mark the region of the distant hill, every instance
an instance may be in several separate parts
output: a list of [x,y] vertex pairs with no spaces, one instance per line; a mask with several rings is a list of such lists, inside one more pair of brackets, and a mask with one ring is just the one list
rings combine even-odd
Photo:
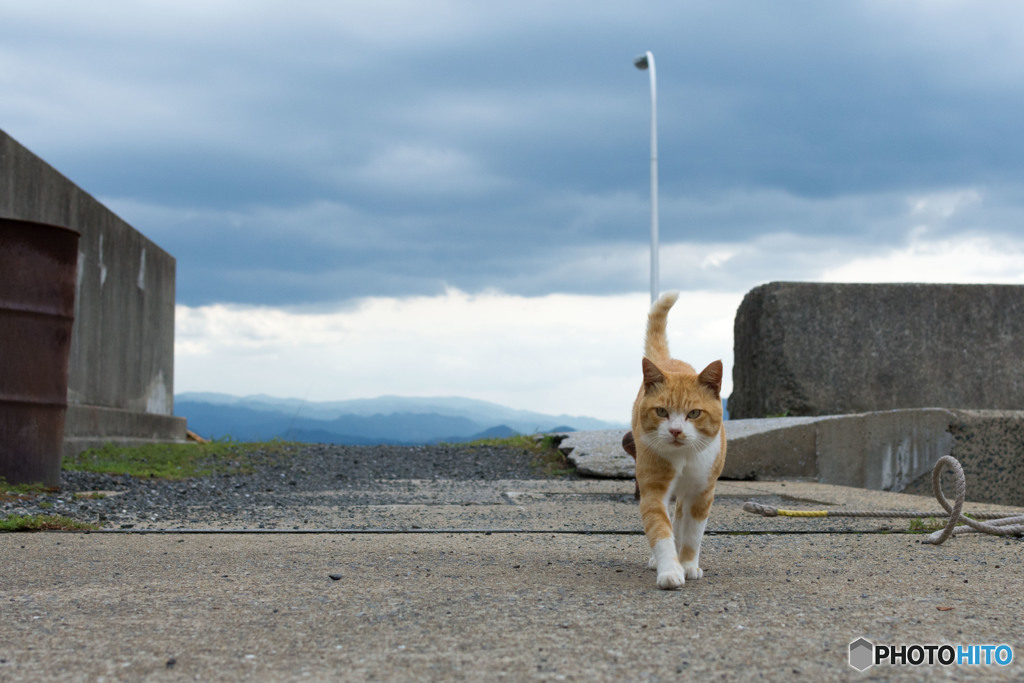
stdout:
[[228,437],[242,441],[265,440],[276,438],[305,442],[356,445],[384,444],[413,445],[442,442],[456,442],[542,432],[627,428],[626,423],[617,424],[591,418],[562,415],[554,416],[512,409],[494,403],[454,397],[430,398],[386,397],[333,402],[309,402],[296,399],[282,399],[263,395],[242,397],[213,393],[182,393],[175,397],[175,415],[187,418],[189,429],[206,438]]

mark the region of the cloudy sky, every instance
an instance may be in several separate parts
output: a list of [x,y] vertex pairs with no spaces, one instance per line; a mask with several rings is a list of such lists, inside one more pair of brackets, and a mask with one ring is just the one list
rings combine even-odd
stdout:
[[669,322],[674,354],[700,366],[720,357],[731,367],[733,315],[746,290],[772,280],[1024,282],[1024,4],[1012,1],[699,0],[635,3],[588,1],[488,3],[465,0],[114,1],[0,0],[0,127],[178,258],[176,389],[331,400],[385,395],[462,395],[529,409],[625,421],[639,380],[642,329],[649,297],[649,80],[632,62],[647,49],[655,54],[658,77],[662,288],[684,292]]

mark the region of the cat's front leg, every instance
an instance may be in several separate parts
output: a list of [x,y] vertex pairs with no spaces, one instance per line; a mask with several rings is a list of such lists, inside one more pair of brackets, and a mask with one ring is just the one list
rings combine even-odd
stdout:
[[[657,583],[661,589],[674,589],[680,587],[685,583],[685,579],[689,578],[686,574],[685,569],[676,558],[678,553],[675,540],[671,538],[659,540],[653,549],[647,565],[649,570],[658,571]],[[659,572],[659,563],[662,567]],[[659,552],[659,543],[661,547]]]
[[675,548],[675,540],[669,536],[658,541],[653,548],[652,562],[654,562],[657,573],[656,581],[659,588],[666,590],[674,590],[683,586],[687,577],[684,569],[678,560]]
[[714,495],[714,487],[702,492],[691,501],[686,501],[686,504],[677,506],[677,514],[681,513],[676,519],[676,544],[678,548],[678,558],[683,568],[687,579],[700,579],[703,575],[703,570],[699,565],[701,545]]
[[685,572],[679,561],[671,522],[665,507],[665,491],[650,486],[646,494],[642,485],[641,511],[645,532],[653,552],[648,566],[656,570],[657,574],[656,582],[659,588],[668,590],[679,589],[685,582]]

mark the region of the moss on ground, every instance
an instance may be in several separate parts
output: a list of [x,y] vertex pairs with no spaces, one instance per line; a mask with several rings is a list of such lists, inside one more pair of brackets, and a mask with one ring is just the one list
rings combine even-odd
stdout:
[[220,474],[250,474],[256,466],[274,463],[289,450],[298,445],[281,441],[246,443],[227,441],[216,441],[203,444],[187,443],[163,443],[129,447],[110,444],[85,451],[79,455],[63,459],[63,469],[71,471],[84,471],[109,474],[123,474],[135,477],[176,480]]
[[61,515],[15,515],[0,520],[0,532],[18,532],[64,530],[94,530],[99,529],[98,525],[81,522]]

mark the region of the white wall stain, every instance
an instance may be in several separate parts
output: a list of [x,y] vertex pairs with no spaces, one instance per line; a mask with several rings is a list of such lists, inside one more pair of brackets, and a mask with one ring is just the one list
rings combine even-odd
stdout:
[[104,263],[103,254],[103,236],[101,233],[99,237],[98,260],[100,275],[100,281],[101,289],[105,282],[108,270]]
[[170,414],[169,392],[161,370],[157,376],[150,384],[148,390],[148,395],[146,407],[146,412],[154,414]]
[[140,290],[145,290],[145,281],[146,259],[146,250],[144,246],[141,252],[138,278],[137,285]]

